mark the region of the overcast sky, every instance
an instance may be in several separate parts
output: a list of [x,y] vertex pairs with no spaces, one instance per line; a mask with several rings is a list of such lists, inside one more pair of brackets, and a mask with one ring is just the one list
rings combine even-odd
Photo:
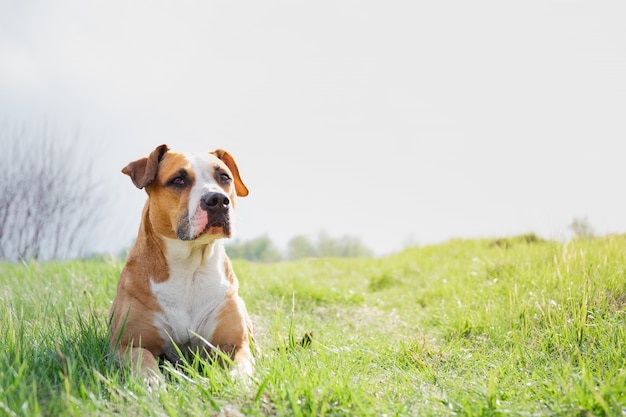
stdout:
[[143,156],[163,142],[175,150],[200,151],[224,148],[234,154],[251,195],[239,202],[238,236],[244,240],[267,234],[282,246],[295,234],[316,235],[322,229],[334,236],[357,235],[379,254],[400,250],[406,243],[428,244],[456,237],[498,236],[534,232],[549,238],[563,238],[572,219],[586,217],[598,234],[626,232],[626,23],[625,1],[326,1],[38,1],[0,0],[0,123],[53,123],[61,132],[80,128],[80,138],[95,155],[98,180],[105,184],[107,235],[96,239],[98,250],[116,250],[133,242],[145,196],[119,170],[128,162]]

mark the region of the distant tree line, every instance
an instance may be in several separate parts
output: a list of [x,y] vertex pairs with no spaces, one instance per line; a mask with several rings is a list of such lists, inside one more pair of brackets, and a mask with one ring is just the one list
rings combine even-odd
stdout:
[[230,257],[235,259],[239,258],[253,261],[272,262],[283,260],[294,260],[306,258],[333,257],[347,258],[352,257],[371,257],[373,253],[358,237],[350,236],[344,236],[337,238],[333,238],[327,232],[321,231],[315,240],[305,235],[298,235],[289,240],[284,254],[268,236],[264,235],[257,238],[245,241],[236,240],[227,244],[227,251]]
[[225,247],[230,258],[238,259],[246,259],[252,261],[272,262],[282,260],[282,254],[269,237],[264,235],[257,238],[245,241],[238,240],[230,241]]

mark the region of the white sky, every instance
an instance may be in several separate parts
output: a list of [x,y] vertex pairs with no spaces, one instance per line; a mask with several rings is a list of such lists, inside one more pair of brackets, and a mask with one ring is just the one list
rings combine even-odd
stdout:
[[408,242],[424,244],[456,237],[500,236],[533,231],[548,238],[563,238],[573,217],[586,217],[598,233],[626,232],[626,166],[624,155],[626,129],[626,2],[622,1],[355,1],[53,1],[0,0],[0,120],[4,123],[51,121],[62,130],[81,129],[81,138],[97,155],[97,175],[106,185],[107,233],[94,247],[114,251],[133,242],[145,196],[119,170],[128,162],[148,154],[155,146],[166,142],[173,150],[198,151],[226,148],[235,156],[251,195],[239,202],[238,237],[246,240],[266,233],[281,245],[297,233],[315,236],[322,228],[333,236],[358,235],[379,254],[401,249]]

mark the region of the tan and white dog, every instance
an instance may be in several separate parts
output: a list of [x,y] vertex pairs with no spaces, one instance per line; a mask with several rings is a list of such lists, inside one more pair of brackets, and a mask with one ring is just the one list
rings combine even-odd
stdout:
[[150,382],[158,382],[162,377],[158,367],[158,357],[164,357],[173,363],[180,360],[179,351],[184,354],[195,351],[211,353],[212,349],[218,349],[230,356],[235,365],[234,371],[246,375],[252,374],[254,361],[250,348],[252,326],[244,303],[238,294],[238,281],[222,244],[222,238],[230,237],[233,228],[235,196],[247,196],[248,191],[241,179],[234,158],[222,149],[205,153],[171,153],[167,145],[160,145],[147,157],[129,163],[122,172],[130,177],[135,186],[146,190],[148,196],[136,241],[129,254],[118,284],[117,293],[111,308],[111,324],[110,345],[120,362],[133,364],[133,369]]

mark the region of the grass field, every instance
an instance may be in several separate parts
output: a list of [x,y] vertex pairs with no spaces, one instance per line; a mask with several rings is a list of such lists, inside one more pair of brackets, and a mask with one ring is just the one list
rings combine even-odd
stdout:
[[[141,383],[118,368],[107,347],[107,314],[122,265],[121,261],[80,261],[38,264],[0,264],[0,415],[19,416],[46,415],[98,416],[102,415],[189,416],[214,415],[340,416],[521,415],[626,416],[626,236],[615,236],[567,243],[545,242],[526,237],[492,240],[455,240],[439,245],[414,248],[382,259],[320,259],[271,264],[234,263],[262,353],[257,359],[257,370],[251,383],[233,382],[226,371],[210,366],[166,367],[167,389],[148,392]],[[308,348],[297,345],[297,338],[312,331],[314,340]]]

